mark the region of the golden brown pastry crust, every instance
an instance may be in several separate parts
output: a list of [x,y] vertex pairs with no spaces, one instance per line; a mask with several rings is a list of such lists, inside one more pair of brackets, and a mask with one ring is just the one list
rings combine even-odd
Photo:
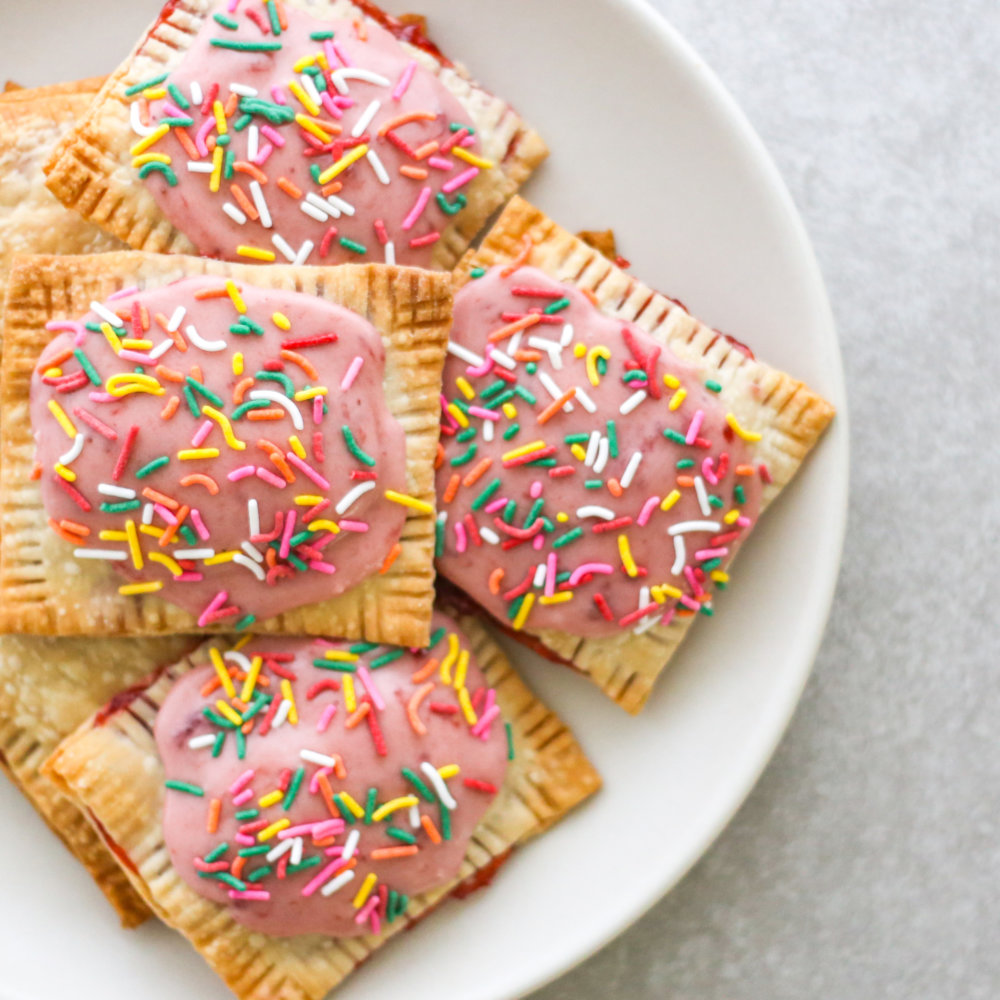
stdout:
[[[163,20],[158,20],[124,63],[107,79],[85,120],[55,149],[46,166],[49,187],[62,201],[136,249],[164,253],[195,253],[194,244],[165,218],[153,197],[131,167],[130,148],[134,141],[129,125],[127,87],[170,71],[179,63],[196,32],[212,11],[212,0],[180,0]],[[402,41],[409,55],[441,80],[470,114],[482,146],[482,155],[498,166],[483,172],[464,189],[469,204],[443,231],[432,256],[435,268],[451,269],[491,214],[516,191],[549,152],[540,136],[523,122],[509,104],[478,86],[461,65],[446,66],[426,51]],[[359,19],[376,23],[350,0],[285,0],[319,17]]]
[[12,81],[7,81],[0,95],[0,104],[20,102],[32,102],[57,96],[74,95],[89,95],[92,99],[106,80],[107,76],[97,76],[79,80],[62,82],[30,88],[26,88]]
[[59,747],[45,769],[94,818],[131,861],[128,876],[158,917],[185,935],[241,1000],[320,1000],[386,940],[426,914],[461,883],[501,862],[510,850],[549,826],[598,789],[601,781],[570,732],[525,686],[491,638],[475,619],[464,618],[459,621],[512,729],[516,752],[498,796],[474,834],[458,877],[453,883],[413,898],[403,918],[386,926],[383,934],[337,940],[314,935],[279,939],[252,932],[234,922],[225,910],[190,890],[172,868],[160,828],[164,777],[152,733],[156,713],[173,681],[190,665],[185,661],[169,669],[127,708],[112,715],[103,726],[87,722]]
[[[85,315],[91,303],[129,286],[162,285],[189,275],[221,275],[263,287],[300,291],[344,306],[367,318],[382,335],[386,349],[385,388],[387,405],[406,433],[407,488],[410,495],[434,505],[433,460],[436,452],[441,374],[451,314],[451,284],[449,274],[375,264],[323,268],[232,264],[199,258],[126,252],[85,257],[30,257],[17,259],[10,275],[0,404],[6,417],[2,437],[4,473],[0,496],[3,537],[0,553],[0,630],[56,635],[145,635],[197,630],[195,617],[153,595],[121,596],[117,590],[120,581],[102,565],[83,565],[72,556],[72,546],[48,528],[37,482],[31,479],[35,450],[28,412],[30,375],[40,351],[48,341],[47,320]],[[398,557],[385,573],[378,573],[337,597],[256,623],[253,630],[293,634],[330,634],[409,646],[427,644],[433,597],[433,515],[408,508]]]
[[[719,397],[742,425],[762,433],[762,439],[749,446],[758,461],[766,462],[773,480],[762,492],[762,511],[788,483],[835,414],[833,406],[797,379],[750,357],[717,332],[692,316],[678,303],[648,287],[608,260],[601,252],[565,230],[525,200],[515,196],[477,249],[469,251],[455,270],[456,289],[468,281],[470,268],[503,265],[522,257],[530,239],[530,255],[524,262],[590,293],[604,313],[633,322],[687,363],[722,386]],[[657,675],[665,668],[694,619],[676,617],[669,626],[657,625],[640,635],[626,629],[614,636],[587,639],[561,631],[524,629],[559,658],[574,665],[630,713],[638,712],[647,700]]]

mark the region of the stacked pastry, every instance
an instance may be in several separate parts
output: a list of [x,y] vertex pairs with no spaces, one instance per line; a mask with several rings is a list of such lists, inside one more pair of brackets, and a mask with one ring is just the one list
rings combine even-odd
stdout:
[[[105,82],[5,95],[0,239],[7,287],[3,322],[0,673],[12,696],[0,708],[0,762],[90,871],[128,924],[153,913],[185,935],[239,997],[322,997],[376,948],[450,894],[487,882],[509,852],[595,792],[600,780],[571,734],[516,676],[484,622],[583,672],[629,711],[637,711],[693,621],[711,615],[734,553],[833,417],[826,401],[634,279],[597,249],[563,230],[514,194],[547,152],[537,133],[430,43],[418,21],[401,21],[353,0],[172,0],[127,60]],[[494,209],[507,205],[476,251],[467,249]]]

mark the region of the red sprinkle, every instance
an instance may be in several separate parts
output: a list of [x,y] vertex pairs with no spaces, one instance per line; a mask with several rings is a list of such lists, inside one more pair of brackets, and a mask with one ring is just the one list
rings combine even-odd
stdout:
[[281,348],[287,350],[292,350],[305,347],[318,346],[324,344],[337,342],[338,338],[337,334],[333,332],[306,338],[301,338],[283,342]]
[[118,481],[123,473],[125,469],[140,428],[136,425],[132,425],[127,434],[120,453],[113,470],[112,477],[114,481]]
[[58,475],[53,475],[53,479],[74,501],[83,511],[88,512],[92,511],[92,506],[88,500],[70,483]]

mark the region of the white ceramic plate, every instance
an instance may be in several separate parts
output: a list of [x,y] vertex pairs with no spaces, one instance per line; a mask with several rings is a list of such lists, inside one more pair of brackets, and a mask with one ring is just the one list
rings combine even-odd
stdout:
[[[522,994],[561,973],[605,943],[654,903],[703,853],[744,799],[769,758],[798,700],[819,643],[837,575],[846,512],[847,434],[841,366],[829,306],[803,227],[764,149],[719,83],[680,38],[640,0],[464,0],[411,0],[427,16],[441,47],[469,64],[483,82],[510,98],[545,136],[554,153],[525,193],[569,229],[613,226],[637,276],[686,302],[697,315],[750,344],[759,356],[805,379],[837,404],[841,414],[800,477],[772,509],[745,548],[715,619],[699,624],[639,719],[629,718],[582,679],[513,648],[530,681],[569,721],[606,779],[603,793],[547,835],[515,855],[487,892],[447,906],[385,949],[342,988],[337,1000],[376,996],[497,1000]],[[175,1000],[179,996],[225,998],[228,992],[179,936],[154,924],[126,934],[89,880],[18,795],[3,782],[0,791],[5,860],[0,873],[0,992],[27,1000]],[[31,85],[109,71],[123,57],[160,5],[156,0],[4,0],[0,56],[1,73]],[[405,11],[407,0],[390,0],[389,9]]]

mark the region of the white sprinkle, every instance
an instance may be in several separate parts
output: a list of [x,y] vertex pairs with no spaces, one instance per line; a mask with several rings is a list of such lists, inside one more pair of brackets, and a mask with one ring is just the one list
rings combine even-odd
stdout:
[[142,523],[146,525],[151,525],[155,514],[154,505],[150,502],[146,502],[143,507],[141,519]]
[[592,400],[582,387],[577,386],[576,391],[575,400],[581,403],[585,410],[592,414],[596,412],[597,408]]
[[174,346],[173,340],[166,339],[149,351],[148,356],[152,359],[158,359]]
[[515,354],[519,349],[523,335],[523,331],[518,331],[513,335],[508,344],[509,352],[511,354]]
[[417,805],[412,805],[409,809],[409,817],[411,828],[416,829],[421,826],[421,822],[419,808]]
[[283,725],[287,718],[291,708],[291,702],[286,699],[282,699],[272,723],[272,729],[276,729]]
[[387,78],[367,70],[352,67],[336,69],[330,76],[339,93],[344,94],[349,92],[348,86],[344,81],[351,79],[356,79],[379,86],[387,87],[391,84]]
[[354,878],[355,874],[354,870],[347,870],[339,874],[322,887],[320,891],[323,896],[328,897],[347,884]]
[[675,576],[681,574],[686,563],[686,547],[684,539],[682,535],[674,535],[675,559],[670,572]]
[[148,126],[143,124],[139,115],[139,101],[133,101],[130,105],[129,116],[130,114],[130,124],[134,133],[140,136],[145,137],[149,135],[155,130],[155,126]]
[[333,768],[336,766],[336,760],[330,756],[314,750],[306,749],[300,750],[300,758],[308,762],[316,764],[321,766]]
[[256,159],[259,152],[259,128],[255,125],[251,125],[248,130],[247,143],[247,160],[252,162]]
[[595,517],[601,518],[607,520],[613,520],[616,514],[609,508],[597,505],[585,505],[576,509],[576,516],[580,518]]
[[490,420],[487,420],[483,422],[482,428],[483,438],[485,442],[491,442],[494,438],[494,421]]
[[346,493],[338,502],[335,506],[335,512],[339,515],[343,514],[363,495],[376,488],[376,483],[372,481],[368,481],[359,484]]
[[180,559],[202,560],[214,557],[215,553],[214,548],[204,548],[180,549],[172,551],[173,558]]
[[292,849],[293,844],[296,839],[302,840],[299,838],[290,838],[278,843],[271,851],[266,854],[266,858],[268,862],[273,862],[277,860],[288,851]]
[[296,254],[293,263],[298,266],[304,265],[313,250],[315,245],[313,241],[307,239],[303,243]]
[[563,326],[560,338],[560,345],[564,347],[568,346],[574,335],[574,327],[568,323]]
[[248,502],[248,515],[250,534],[252,536],[260,535],[259,509],[257,500],[252,498]]
[[[633,629],[633,634],[640,635],[646,632],[656,624],[661,610],[657,608],[642,617]],[[643,586],[640,590],[639,602],[637,610],[646,607],[650,604],[650,590],[648,586]]]
[[[548,373],[543,370],[538,370],[537,375],[543,386],[553,399],[558,399],[562,397],[564,393],[559,387]],[[574,408],[570,402],[567,402],[563,408],[564,412],[571,412]]]
[[200,85],[196,80],[190,84],[190,91],[192,102],[197,105],[203,104],[203,93]]
[[259,182],[255,180],[251,180],[249,186],[254,205],[258,212],[260,217],[260,222],[263,227],[270,230],[273,226],[273,224],[271,216]]
[[74,557],[85,559],[96,559],[118,561],[127,559],[126,553],[121,551],[115,550],[83,548],[74,549]]
[[390,184],[390,177],[377,153],[373,150],[369,150],[366,155],[367,160],[371,166],[377,178],[382,184],[386,185]]
[[232,561],[241,565],[250,570],[258,579],[262,581],[266,579],[266,575],[262,568],[255,562],[242,553],[235,554]]
[[124,325],[123,321],[113,312],[99,302],[94,301],[90,303],[90,309],[100,317],[104,321],[116,328],[122,328]]
[[131,489],[104,483],[100,483],[97,488],[99,493],[109,496],[130,500],[136,498],[136,492]]
[[300,836],[292,839],[292,844],[293,844],[290,857],[290,861],[292,865],[297,865],[301,862],[303,853],[303,840]]
[[597,457],[594,463],[593,470],[595,474],[602,474],[608,461],[610,445],[609,440],[606,436],[602,436],[599,444]]
[[545,582],[547,574],[547,564],[544,562],[538,564],[533,578],[532,585],[535,588],[539,588],[543,586]]
[[193,737],[187,742],[190,749],[200,749],[213,746],[216,738],[214,734],[209,733]]
[[467,348],[453,341],[449,340],[447,346],[447,352],[465,361],[472,366],[482,366],[484,362],[483,358]]
[[354,215],[356,210],[354,206],[345,200],[334,195],[327,196],[327,202],[341,213],[350,217]]
[[648,394],[646,390],[638,390],[622,403],[620,407],[620,413],[624,415],[630,413],[646,399]]
[[257,563],[264,563],[264,557],[256,547],[249,541],[245,541],[241,543],[241,549]]
[[490,544],[494,545],[499,544],[500,538],[494,530],[484,526],[479,528],[480,536]]
[[561,370],[563,366],[561,356],[562,346],[557,342],[544,338],[531,335],[528,339],[528,345],[546,352],[549,356],[550,363],[555,370]]
[[356,138],[362,135],[381,106],[381,101],[377,99],[370,102],[353,127],[351,131],[351,136]]
[[234,221],[238,224],[243,225],[247,223],[247,217],[238,207],[227,201],[222,206],[222,210]]
[[295,252],[285,239],[279,234],[276,233],[272,235],[272,243],[289,262],[294,262],[295,256]]
[[450,793],[444,781],[437,770],[429,762],[425,761],[420,764],[420,768],[433,787],[439,798],[446,808],[453,810],[457,807],[457,803]]
[[668,528],[668,534],[674,536],[690,532],[699,531],[705,531],[714,532],[719,530],[720,524],[714,521],[693,521],[679,522],[673,525]]
[[702,513],[705,517],[709,517],[712,513],[712,508],[708,501],[708,495],[702,476],[696,476],[694,480],[695,491],[700,507]]
[[182,306],[178,306],[172,314],[168,322],[167,329],[168,332],[176,332],[179,328],[186,314],[186,308]]
[[354,829],[349,834],[345,842],[343,852],[341,856],[343,860],[347,861],[351,859],[356,851],[360,836],[360,830]]
[[591,432],[586,452],[584,465],[588,467],[592,466],[597,457],[597,453],[601,439],[601,435],[599,431],[595,430]]
[[302,415],[298,407],[290,400],[282,394],[268,390],[252,390],[249,394],[252,399],[266,399],[277,403],[287,410],[296,430],[304,430],[304,425]]
[[305,196],[305,201],[318,212],[322,212],[324,220],[331,215],[339,219],[340,213],[339,209],[332,208],[328,203],[312,192],[308,192]]
[[223,654],[224,660],[237,663],[241,667],[243,671],[249,673],[252,668],[252,663],[246,655],[237,650],[229,650]]
[[224,340],[220,340],[208,341],[201,336],[193,324],[190,324],[185,327],[185,334],[190,341],[198,348],[207,352],[218,352],[226,349],[228,343]]
[[247,85],[234,82],[229,83],[229,90],[233,93],[235,93],[242,97],[254,97],[258,95],[258,90],[255,88]]
[[300,81],[303,89],[316,105],[321,105],[321,100],[319,92],[311,76],[304,73],[300,75]]
[[214,169],[214,164],[210,162],[188,161],[187,166],[188,171],[194,173],[211,174]]
[[389,265],[395,265],[396,261],[394,243],[393,241],[388,241],[385,245],[385,263]]
[[635,451],[630,458],[625,470],[620,479],[620,484],[622,488],[629,488],[636,472],[643,458],[643,453],[639,451]]
[[329,216],[327,213],[318,209],[306,201],[302,201],[298,203],[301,211],[319,222],[324,222],[328,220]]
[[503,351],[494,347],[490,351],[490,357],[492,360],[508,370],[515,370],[517,366],[515,361]]

